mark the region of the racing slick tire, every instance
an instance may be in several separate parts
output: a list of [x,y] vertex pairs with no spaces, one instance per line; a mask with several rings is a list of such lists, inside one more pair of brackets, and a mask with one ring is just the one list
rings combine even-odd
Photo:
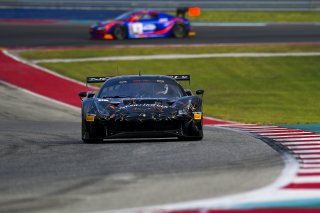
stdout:
[[114,28],[112,33],[115,39],[119,40],[123,40],[127,38],[128,34],[126,28],[122,25],[116,25],[115,28]]
[[86,121],[82,120],[82,141],[85,143],[99,143],[103,142],[103,138],[99,138],[101,137],[101,132],[97,127],[91,126]]
[[182,129],[183,136],[179,136],[178,138],[179,140],[190,141],[199,141],[203,139],[203,125],[202,121],[194,121],[192,124],[186,125],[183,126]]
[[174,38],[183,38],[187,36],[187,32],[188,33],[186,28],[184,24],[182,23],[176,23],[173,28],[172,30],[172,34]]

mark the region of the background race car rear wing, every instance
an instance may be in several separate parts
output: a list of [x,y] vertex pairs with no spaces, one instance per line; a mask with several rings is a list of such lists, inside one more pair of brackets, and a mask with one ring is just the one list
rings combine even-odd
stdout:
[[[86,80],[87,85],[89,83],[102,83],[111,78],[112,77],[87,77]],[[189,85],[190,83],[190,75],[165,75],[172,78],[176,80],[177,81],[189,81]]]
[[188,13],[188,15],[191,16],[200,16],[200,12],[201,12],[199,7],[189,7],[191,8],[185,7],[180,7],[182,8],[177,8],[176,11],[176,16],[178,17],[185,18],[186,16],[187,11]]
[[176,16],[178,17],[185,18],[185,15],[189,8],[187,7],[179,7],[181,8],[177,8],[176,11]]

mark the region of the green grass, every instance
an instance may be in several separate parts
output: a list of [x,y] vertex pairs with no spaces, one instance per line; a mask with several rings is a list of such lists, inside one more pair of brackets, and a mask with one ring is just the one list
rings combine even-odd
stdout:
[[277,23],[282,22],[282,23],[293,22],[320,22],[320,12],[316,11],[308,12],[309,11],[303,12],[282,12],[284,11],[275,12],[269,11],[271,12],[261,11],[262,12],[256,11],[201,11],[201,15],[197,17],[188,17],[192,21],[199,21],[222,22],[273,22]]
[[173,47],[141,48],[112,48],[108,47],[104,48],[81,48],[77,49],[55,50],[44,50],[30,51],[20,52],[21,56],[29,60],[38,59],[70,58],[76,58],[99,57],[115,56],[130,55],[144,55],[167,54],[188,54],[211,53],[227,53],[231,52],[235,53],[246,52],[320,52],[320,45],[262,45],[258,46],[250,45],[243,46],[235,45],[231,45],[229,46],[213,46],[191,47]]
[[272,57],[268,58],[216,58],[204,59],[172,60],[123,61],[70,63],[42,64],[41,65],[62,74],[78,80],[84,80],[86,76],[104,76],[117,75],[116,69],[118,65],[120,74],[124,75],[129,74],[136,74],[140,71],[144,74],[191,74],[191,88],[194,90],[200,88],[205,89],[204,102],[204,111],[206,115],[223,119],[251,123],[262,123],[266,124],[279,123],[295,124],[300,123],[320,123],[320,85],[319,81],[320,77],[320,57]]

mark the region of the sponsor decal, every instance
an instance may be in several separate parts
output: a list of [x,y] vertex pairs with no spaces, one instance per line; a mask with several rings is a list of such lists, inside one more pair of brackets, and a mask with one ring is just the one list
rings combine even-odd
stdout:
[[202,113],[200,112],[195,112],[194,115],[194,120],[201,120],[202,116]]
[[156,29],[156,26],[153,24],[147,24],[143,26],[143,30],[147,31],[151,31]]
[[167,22],[168,20],[168,18],[160,18],[159,21],[161,23]]
[[118,108],[121,109],[125,109],[133,107],[151,107],[164,108],[168,108],[170,107],[158,104],[131,104],[133,105],[129,105]]
[[100,98],[96,100],[99,102],[109,102],[109,100],[107,99],[100,99]]
[[87,115],[86,117],[86,121],[89,122],[94,122],[95,115]]

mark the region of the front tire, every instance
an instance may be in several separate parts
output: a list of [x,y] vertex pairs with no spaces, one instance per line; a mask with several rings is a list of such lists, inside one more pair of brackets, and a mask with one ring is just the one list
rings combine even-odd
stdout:
[[85,143],[91,144],[94,143],[99,143],[103,142],[103,138],[99,137],[99,131],[96,127],[92,126],[88,123],[86,121],[82,120],[82,141]]
[[179,136],[178,138],[179,140],[190,141],[199,141],[203,139],[203,125],[202,120],[200,121],[192,121],[191,123],[183,125],[182,130],[183,136]]
[[113,33],[114,38],[118,40],[125,40],[123,39],[127,38],[128,34],[127,36],[127,31],[125,27],[122,25],[116,25],[114,29],[112,35]]

